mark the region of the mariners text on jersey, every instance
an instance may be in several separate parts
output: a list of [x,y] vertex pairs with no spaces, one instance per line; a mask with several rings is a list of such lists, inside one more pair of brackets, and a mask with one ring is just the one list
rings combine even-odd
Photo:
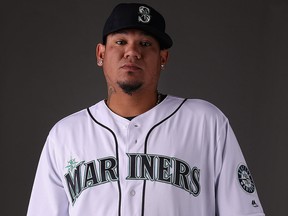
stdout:
[[[199,195],[200,191],[200,170],[196,167],[191,168],[186,162],[176,158],[158,155],[136,154],[131,154],[127,153],[129,160],[129,173],[126,179],[129,180],[147,180],[171,184],[184,190],[195,196]],[[118,180],[117,167],[117,161],[115,157],[106,157],[108,158],[98,159],[98,170],[95,160],[88,162],[83,161],[78,163],[72,170],[69,166],[69,172],[65,176],[66,182],[69,189],[70,196],[73,204],[83,191],[91,187]],[[81,171],[83,167],[84,172]]]

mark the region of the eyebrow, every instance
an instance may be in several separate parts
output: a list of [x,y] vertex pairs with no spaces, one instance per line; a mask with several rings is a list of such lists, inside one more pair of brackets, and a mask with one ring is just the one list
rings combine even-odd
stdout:
[[[121,29],[123,30],[119,30],[115,32],[111,33],[111,35],[120,34],[128,34],[128,31],[131,29]],[[154,36],[145,31],[140,30],[141,35],[149,36],[155,38]]]
[[[158,39],[153,35],[146,31],[136,29],[134,29],[139,31],[141,35],[147,36],[152,38],[159,44],[160,50],[164,50],[163,49],[161,45],[160,40]],[[129,29],[122,29],[114,32],[109,35],[112,35],[113,36],[117,34],[122,34],[127,35],[129,30],[132,30],[128,28]],[[107,37],[105,41],[104,41],[106,45]]]

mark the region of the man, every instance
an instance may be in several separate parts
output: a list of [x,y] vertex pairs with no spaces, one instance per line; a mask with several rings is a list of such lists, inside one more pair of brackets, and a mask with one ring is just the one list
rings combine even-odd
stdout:
[[50,132],[42,153],[36,175],[27,216],[92,216],[97,215],[122,216],[189,216],[241,216],[245,215],[260,216],[264,215],[253,180],[227,118],[214,106],[202,100],[184,99],[158,93],[157,87],[160,74],[168,59],[168,50],[172,45],[172,40],[165,32],[165,22],[163,17],[150,6],[142,4],[119,4],[114,9],[106,22],[103,32],[103,43],[96,46],[97,65],[102,66],[107,83],[108,95],[106,99],[93,106],[67,117],[56,124]]

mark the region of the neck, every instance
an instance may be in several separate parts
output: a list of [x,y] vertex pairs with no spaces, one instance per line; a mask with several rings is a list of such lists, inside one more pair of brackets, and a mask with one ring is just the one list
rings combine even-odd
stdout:
[[115,113],[123,117],[130,117],[139,115],[149,110],[155,106],[156,106],[159,99],[157,91],[154,91],[150,92],[144,92],[146,93],[137,92],[133,93],[130,95],[126,93],[122,92],[117,93],[109,94],[107,99],[106,102],[108,107]]

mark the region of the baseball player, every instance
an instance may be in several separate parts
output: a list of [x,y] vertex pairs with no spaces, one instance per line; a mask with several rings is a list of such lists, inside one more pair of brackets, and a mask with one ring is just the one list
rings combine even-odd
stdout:
[[108,94],[107,98],[88,108],[67,117],[58,122],[50,132],[41,155],[32,192],[27,216],[166,216],[264,216],[252,177],[233,132],[225,115],[213,105],[203,100],[181,98],[157,92],[158,78],[168,59],[168,50],[172,45],[172,40],[165,30],[165,19],[153,8],[144,4],[129,3],[116,5],[105,24],[103,31],[103,43],[99,43],[96,48],[97,64],[102,67],[107,83]]

